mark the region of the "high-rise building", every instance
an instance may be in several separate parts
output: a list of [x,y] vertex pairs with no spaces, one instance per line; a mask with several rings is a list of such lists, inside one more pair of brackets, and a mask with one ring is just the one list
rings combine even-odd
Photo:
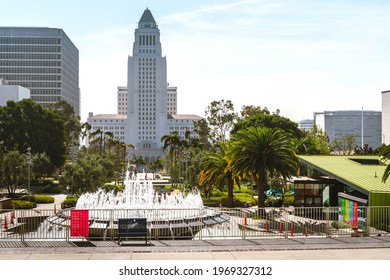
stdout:
[[62,29],[33,27],[0,27],[0,76],[7,80],[9,85],[18,85],[30,89],[31,95],[31,99],[45,107],[56,102],[63,100],[69,103],[74,109],[76,114],[80,114],[79,64],[79,51]]
[[122,86],[118,86],[117,97],[117,114],[122,115],[127,115],[127,87]]
[[[117,93],[117,115],[109,114],[99,114],[94,116],[91,112],[87,121],[91,126],[91,133],[99,129],[104,132],[111,132],[117,140],[122,140],[125,134],[125,144],[135,146],[131,151],[130,157],[134,154],[143,156],[146,162],[151,162],[163,155],[161,138],[176,131],[180,138],[184,138],[187,131],[191,132],[192,137],[196,136],[194,129],[195,122],[201,120],[200,116],[189,114],[177,115],[177,87],[167,84],[167,75],[166,58],[162,54],[159,29],[149,9],[146,9],[141,18],[135,31],[132,56],[128,56],[128,68],[127,87],[119,85]],[[122,124],[126,120],[126,127]]]
[[326,111],[318,113],[319,112],[314,113],[314,124],[324,131],[325,134],[329,137],[329,141],[331,142],[336,139],[340,139],[345,136],[352,135],[355,137],[356,146],[361,147],[366,144],[370,147],[374,149],[381,145],[381,121],[382,117],[380,111],[358,110],[348,110],[344,111]]
[[130,143],[135,147],[135,151],[145,156],[156,156],[161,155],[161,137],[167,134],[168,129],[167,112],[167,74],[166,57],[162,57],[162,51],[160,39],[160,32],[152,13],[147,8],[138,22],[138,28],[135,29],[135,34],[133,46],[133,55],[128,57],[128,80],[127,89],[128,93],[127,120],[126,143]]
[[177,87],[174,86],[170,86],[168,83],[167,92],[167,106],[168,114],[171,115],[176,115],[177,113]]

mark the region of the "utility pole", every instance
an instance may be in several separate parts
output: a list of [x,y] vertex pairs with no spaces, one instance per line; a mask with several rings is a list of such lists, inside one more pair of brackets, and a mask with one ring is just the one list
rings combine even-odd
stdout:
[[31,194],[30,185],[30,174],[31,158],[31,147],[28,147],[27,150],[27,156],[28,172],[28,201],[30,201],[30,192]]

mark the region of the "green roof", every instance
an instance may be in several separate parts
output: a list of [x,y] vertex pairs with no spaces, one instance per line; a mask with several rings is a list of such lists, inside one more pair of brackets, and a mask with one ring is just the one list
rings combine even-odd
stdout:
[[390,192],[390,180],[385,183],[382,182],[382,177],[387,165],[381,161],[378,156],[305,156],[299,155],[300,161],[328,176],[337,180],[367,195],[371,192]]

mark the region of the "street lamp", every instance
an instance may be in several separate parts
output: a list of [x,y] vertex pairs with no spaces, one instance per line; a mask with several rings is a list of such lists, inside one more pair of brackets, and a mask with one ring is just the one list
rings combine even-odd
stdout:
[[27,156],[28,172],[28,199],[30,202],[30,173],[31,157],[31,147],[28,147],[27,150]]

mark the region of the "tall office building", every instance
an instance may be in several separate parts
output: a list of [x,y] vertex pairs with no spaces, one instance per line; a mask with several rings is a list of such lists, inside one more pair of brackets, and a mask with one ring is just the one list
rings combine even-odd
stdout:
[[[151,162],[163,155],[161,138],[173,132],[177,132],[180,138],[184,138],[186,131],[190,131],[195,138],[194,126],[195,122],[201,120],[200,116],[189,114],[177,115],[177,87],[167,84],[167,77],[166,58],[162,56],[159,29],[149,9],[146,9],[141,18],[135,31],[135,37],[133,45],[133,55],[128,57],[128,78],[127,87],[119,86],[117,92],[117,114],[106,114],[90,115],[86,122],[91,124],[91,133],[98,129],[108,132],[112,132],[117,139],[122,141],[125,134],[124,142],[136,147],[130,151],[129,158],[132,154],[141,155],[147,162]],[[126,120],[126,126],[122,125]]]
[[62,29],[53,28],[19,27],[0,27],[0,76],[8,81],[8,85],[18,85],[30,89],[31,95],[31,99],[45,107],[61,100],[68,102],[74,109],[77,114],[80,114],[79,64],[79,51]]
[[135,29],[135,36],[133,46],[133,55],[128,57],[128,82],[127,86],[128,94],[128,98],[126,139],[126,143],[132,143],[135,147],[135,152],[144,156],[156,157],[161,155],[161,137],[167,134],[168,129],[167,108],[167,73],[166,58],[162,56],[162,52],[160,40],[160,32],[152,13],[147,8],[138,22],[138,28]]
[[347,111],[334,111],[314,112],[314,124],[321,128],[328,137],[331,143],[334,139],[340,139],[345,136],[352,135],[355,137],[356,146],[361,147],[366,144],[370,147],[374,149],[381,145],[382,114],[380,111],[356,110],[351,110]]

